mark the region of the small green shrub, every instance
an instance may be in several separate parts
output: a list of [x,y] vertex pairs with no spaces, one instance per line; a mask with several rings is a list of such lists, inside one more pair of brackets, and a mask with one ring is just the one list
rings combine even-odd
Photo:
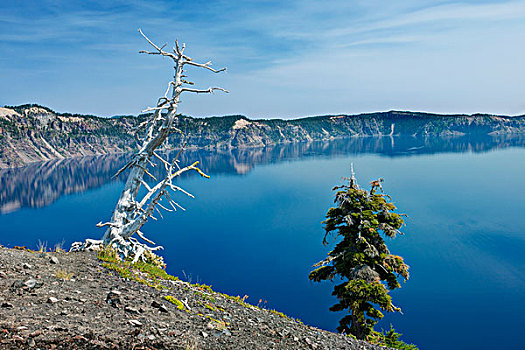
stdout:
[[366,339],[371,343],[396,349],[405,350],[418,350],[417,346],[413,344],[408,344],[401,340],[400,341],[401,334],[396,332],[392,325],[390,325],[390,329],[386,332],[377,332],[375,331]]
[[183,303],[179,300],[172,296],[168,295],[164,297],[164,299],[173,304],[177,307],[177,309],[185,311],[188,311],[185,307]]
[[222,320],[218,320],[213,318],[210,316],[206,316],[206,318],[210,320],[215,329],[221,331],[227,329],[227,327],[229,324]]

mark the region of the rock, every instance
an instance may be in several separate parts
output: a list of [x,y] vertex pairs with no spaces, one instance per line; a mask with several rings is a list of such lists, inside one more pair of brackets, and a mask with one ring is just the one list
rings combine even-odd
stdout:
[[24,285],[29,288],[34,288],[36,285],[37,281],[33,279],[31,279],[26,281],[25,280]]
[[208,336],[208,333],[207,333],[203,331],[202,330],[201,335],[205,338],[209,337]]
[[38,281],[34,279],[29,279],[23,283],[26,288],[29,289],[34,289],[39,288],[43,286],[43,283]]
[[159,311],[165,313],[169,313],[168,309],[165,306],[154,300],[153,302],[152,300],[151,306],[155,308],[159,309]]
[[7,274],[5,272],[1,271],[0,272],[0,278],[5,279],[7,279]]
[[53,297],[49,297],[47,300],[47,303],[54,304],[58,302],[59,300],[57,298]]
[[14,307],[13,304],[12,304],[8,302],[3,302],[0,306],[2,308],[12,308]]
[[136,327],[142,327],[142,323],[139,321],[135,319],[132,319],[128,321],[130,324]]
[[127,305],[124,309],[124,311],[130,313],[134,314],[138,314],[140,313],[139,310],[136,309],[128,306]]
[[150,341],[151,341],[155,340],[155,336],[151,334],[147,337]]
[[226,336],[230,336],[232,335],[231,331],[230,331],[227,329],[223,329],[222,334]]
[[60,262],[58,258],[54,256],[51,256],[49,260],[51,264],[59,264]]
[[27,288],[22,280],[16,280],[11,284],[10,289],[12,292],[16,292],[19,294],[17,295],[22,295],[24,289],[28,289]]
[[25,263],[21,266],[25,269],[31,269],[32,267],[33,266],[27,263]]
[[278,333],[282,338],[283,336],[283,338],[288,336],[290,333],[291,332],[287,329],[283,329],[282,331]]
[[84,337],[80,335],[77,335],[71,338],[73,340],[79,340],[86,341],[88,340]]
[[161,304],[158,308],[160,312],[167,313],[169,313],[168,308],[167,310],[166,306],[162,305]]
[[118,304],[120,304],[120,298],[121,292],[117,290],[112,290],[107,294],[106,298],[106,302],[109,304],[114,307],[118,307]]
[[35,347],[36,345],[36,343],[34,339],[32,338],[28,338],[27,341],[27,345],[30,347]]
[[43,334],[43,330],[37,330],[29,334],[30,337],[36,337],[42,334]]

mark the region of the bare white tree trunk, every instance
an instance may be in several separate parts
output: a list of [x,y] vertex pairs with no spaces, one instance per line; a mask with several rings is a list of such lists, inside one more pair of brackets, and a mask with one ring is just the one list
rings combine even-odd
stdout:
[[[147,112],[153,111],[153,115],[135,129],[135,136],[139,145],[139,149],[134,155],[131,161],[118,171],[116,176],[128,169],[129,174],[110,221],[106,223],[98,223],[99,227],[108,227],[101,241],[86,240],[84,244],[74,243],[72,250],[86,249],[88,245],[98,243],[111,246],[124,258],[136,260],[144,259],[144,254],[162,248],[161,246],[151,247],[132,236],[136,235],[144,241],[154,245],[152,241],[146,238],[140,230],[150,217],[154,219],[153,214],[155,210],[161,215],[160,210],[173,211],[178,208],[184,210],[179,204],[172,199],[169,191],[180,192],[188,196],[193,197],[190,193],[173,184],[172,180],[187,171],[197,171],[201,176],[208,177],[197,167],[198,162],[181,168],[178,159],[182,148],[173,161],[169,162],[154,151],[165,142],[170,134],[176,132],[184,136],[180,130],[174,127],[181,94],[185,92],[202,93],[213,93],[217,90],[229,92],[221,88],[211,87],[205,90],[201,90],[187,87],[194,84],[185,80],[184,67],[188,65],[207,69],[215,73],[224,72],[225,68],[218,70],[211,68],[211,62],[203,63],[197,63],[184,54],[185,44],[180,47],[175,40],[175,47],[169,52],[164,50],[165,45],[161,47],[157,46],[138,29],[140,33],[154,49],[154,51],[140,51],[140,53],[165,56],[173,60],[175,73],[174,78],[169,84],[163,97],[159,98],[156,106],[142,111]],[[148,172],[148,168],[153,165],[152,158],[158,159],[163,165],[166,171],[166,177],[159,181]],[[145,174],[151,177],[158,183],[150,187],[144,179]],[[147,192],[142,198],[138,198],[139,190],[143,185]]]

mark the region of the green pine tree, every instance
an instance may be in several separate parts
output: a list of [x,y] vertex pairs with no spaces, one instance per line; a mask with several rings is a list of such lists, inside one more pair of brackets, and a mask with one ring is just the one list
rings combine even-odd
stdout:
[[371,340],[378,339],[379,333],[373,330],[375,324],[385,315],[380,311],[401,311],[392,302],[389,291],[401,287],[398,278],[409,279],[409,269],[402,257],[391,254],[385,242],[386,237],[392,238],[403,233],[398,230],[404,225],[403,214],[393,213],[396,209],[389,196],[383,193],[382,179],[372,181],[370,191],[362,189],[358,186],[352,169],[352,175],[347,184],[334,188],[336,206],[328,210],[324,223],[325,235],[322,244],[327,244],[327,236],[332,233],[338,241],[333,250],[328,253],[328,257],[315,265],[316,269],[309,274],[309,279],[317,282],[336,279],[343,281],[335,286],[332,294],[337,297],[338,303],[330,307],[331,311],[348,310],[349,314],[341,319],[338,331],[346,334],[350,334],[359,339]]

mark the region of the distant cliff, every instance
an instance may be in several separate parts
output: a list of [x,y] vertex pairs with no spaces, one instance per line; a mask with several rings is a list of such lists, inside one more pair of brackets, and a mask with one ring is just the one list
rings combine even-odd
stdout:
[[48,108],[34,105],[24,105],[15,107],[0,108],[0,167],[7,167],[18,166],[37,161],[65,158],[76,156],[93,155],[132,151],[134,143],[129,130],[136,122],[136,118],[131,117],[111,118],[102,118],[91,116],[64,114],[56,113]]
[[[201,118],[181,116],[177,119],[178,126],[188,137],[188,148],[225,149],[272,146],[277,144],[307,141],[323,141],[348,137],[387,136],[445,136],[510,134],[525,133],[525,116],[509,117],[480,114],[472,115],[441,115],[424,113],[391,111],[387,112],[353,115],[342,115],[313,117],[290,120],[273,119],[265,120],[250,120],[243,116],[232,116]],[[145,120],[146,115],[134,116],[121,116],[109,118],[55,112],[48,108],[36,105],[23,105],[19,106],[0,108],[0,167],[20,166],[31,162],[80,156],[128,152],[133,150],[136,146],[131,132],[134,126]],[[171,138],[166,148],[178,147],[178,140]]]

